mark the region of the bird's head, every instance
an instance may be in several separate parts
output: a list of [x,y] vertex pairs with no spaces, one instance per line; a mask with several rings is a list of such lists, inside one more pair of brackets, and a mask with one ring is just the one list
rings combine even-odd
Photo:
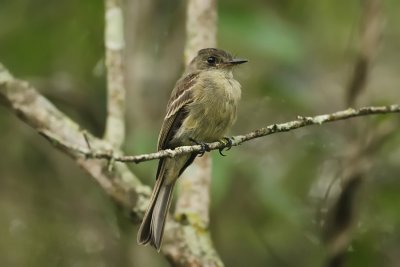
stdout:
[[198,51],[197,56],[193,59],[189,65],[190,70],[201,70],[218,69],[222,69],[231,70],[235,66],[247,62],[247,60],[238,58],[233,58],[231,54],[223,50],[214,48],[206,48]]

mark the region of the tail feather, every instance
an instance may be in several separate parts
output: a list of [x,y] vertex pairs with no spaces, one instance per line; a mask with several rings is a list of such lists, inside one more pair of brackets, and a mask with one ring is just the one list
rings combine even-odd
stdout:
[[151,225],[152,215],[154,208],[155,203],[157,198],[160,187],[161,181],[161,179],[157,179],[153,189],[149,204],[141,224],[138,232],[137,239],[138,244],[144,245],[150,242],[151,238]]
[[168,184],[164,181],[163,177],[159,177],[156,182],[153,191],[151,198],[150,203],[138,232],[138,238],[137,240],[139,244],[147,244],[149,243],[159,251],[161,246],[165,223],[171,201],[172,194],[175,182]]
[[150,244],[158,250],[160,249],[164,230],[166,220],[171,201],[173,189],[174,187],[174,183],[167,185],[162,185],[159,192],[153,211],[152,216],[152,223],[151,227],[152,233],[152,238]]

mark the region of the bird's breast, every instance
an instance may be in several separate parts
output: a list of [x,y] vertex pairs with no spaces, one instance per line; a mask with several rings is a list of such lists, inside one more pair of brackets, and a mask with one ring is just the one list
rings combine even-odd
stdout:
[[195,91],[194,101],[190,104],[188,116],[183,123],[183,125],[189,135],[188,137],[203,142],[210,142],[215,141],[223,137],[236,119],[237,107],[241,94],[240,84],[232,77],[231,73],[220,73],[216,72],[200,77],[201,82],[196,86],[200,87]]

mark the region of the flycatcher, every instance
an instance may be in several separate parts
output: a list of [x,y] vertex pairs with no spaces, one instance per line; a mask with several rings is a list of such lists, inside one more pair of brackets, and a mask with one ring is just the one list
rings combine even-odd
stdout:
[[[236,119],[237,108],[241,95],[241,85],[233,78],[232,71],[234,66],[247,62],[247,60],[234,58],[228,52],[214,48],[207,48],[199,51],[197,55],[188,66],[182,76],[177,82],[171,94],[167,107],[166,113],[158,140],[158,150],[173,149],[179,146],[190,145],[194,142],[202,144],[217,141],[223,138]],[[156,177],[156,182],[152,193],[150,202],[139,230],[137,239],[139,244],[150,244],[159,251],[161,245],[165,223],[175,183],[178,178],[183,172],[195,159],[198,153],[193,153],[170,158],[164,158],[159,161]]]

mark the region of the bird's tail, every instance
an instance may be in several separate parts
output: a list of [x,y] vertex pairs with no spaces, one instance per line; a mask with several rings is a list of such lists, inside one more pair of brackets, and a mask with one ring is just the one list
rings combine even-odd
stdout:
[[149,243],[159,251],[161,246],[165,223],[167,215],[171,201],[172,194],[175,182],[167,183],[165,177],[158,177],[155,184],[152,194],[150,202],[141,225],[138,232],[137,243],[144,245]]

